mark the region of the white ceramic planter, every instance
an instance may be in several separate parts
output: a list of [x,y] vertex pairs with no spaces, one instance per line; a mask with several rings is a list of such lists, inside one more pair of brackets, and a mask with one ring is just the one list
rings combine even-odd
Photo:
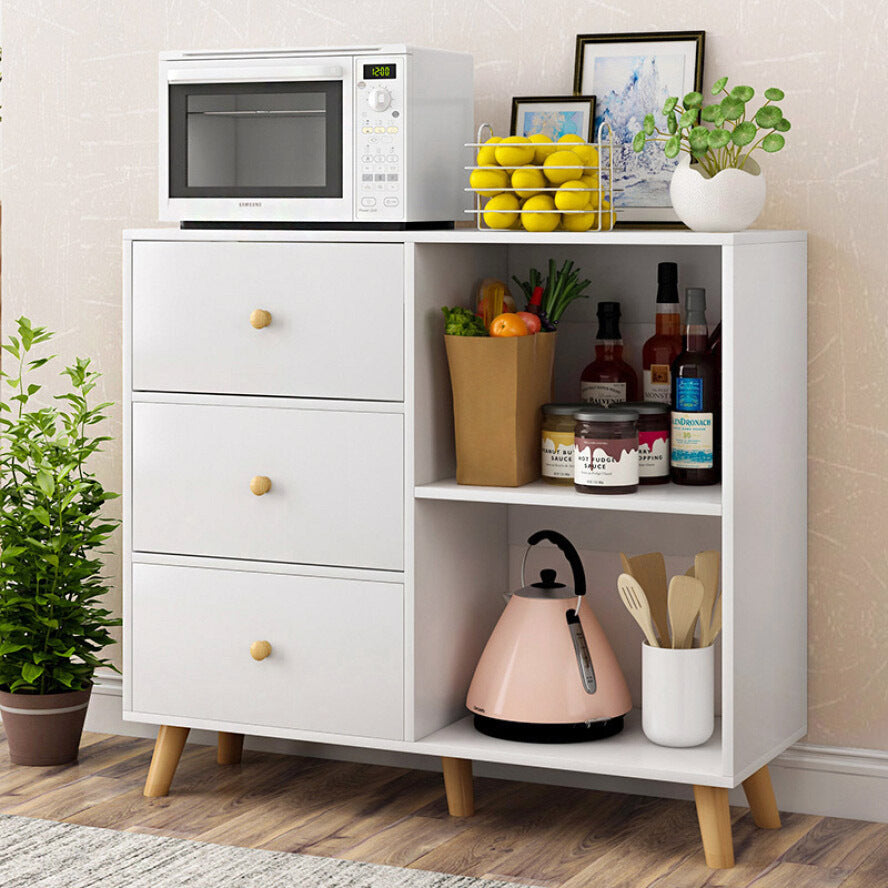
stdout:
[[711,179],[697,164],[691,165],[689,156],[685,155],[674,172],[670,184],[670,195],[673,207],[681,220],[694,231],[715,232],[739,231],[748,228],[762,212],[766,197],[766,185],[765,178],[758,164],[752,159],[747,160],[744,170],[732,169],[721,170]]
[[642,728],[647,738],[658,745],[673,747],[692,747],[705,743],[714,731],[714,647],[687,649],[654,648],[644,643],[642,659]]

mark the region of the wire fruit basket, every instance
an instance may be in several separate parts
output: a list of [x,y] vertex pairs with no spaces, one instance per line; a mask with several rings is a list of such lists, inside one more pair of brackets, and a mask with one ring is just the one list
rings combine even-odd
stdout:
[[465,144],[476,155],[475,165],[464,167],[469,172],[469,186],[463,190],[473,194],[473,208],[464,212],[474,215],[478,229],[545,231],[562,230],[579,232],[611,230],[616,220],[613,197],[617,190],[613,186],[616,158],[613,131],[606,121],[598,127],[597,141],[589,142],[575,137],[554,141],[543,136],[530,136],[528,140],[496,139],[491,125],[485,122],[479,127],[476,142]]

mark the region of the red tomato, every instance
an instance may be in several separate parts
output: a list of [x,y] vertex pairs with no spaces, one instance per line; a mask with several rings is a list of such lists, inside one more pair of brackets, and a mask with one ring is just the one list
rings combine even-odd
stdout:
[[517,312],[517,316],[520,317],[526,326],[529,334],[534,334],[540,331],[541,327],[541,322],[539,317],[531,312],[523,311]]
[[491,336],[498,337],[508,337],[528,335],[528,329],[524,322],[518,314],[512,313],[503,313],[494,318],[490,325],[489,330]]

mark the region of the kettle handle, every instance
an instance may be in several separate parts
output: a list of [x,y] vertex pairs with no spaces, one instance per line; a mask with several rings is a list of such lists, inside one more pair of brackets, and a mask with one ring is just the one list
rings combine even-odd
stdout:
[[573,581],[576,595],[580,597],[586,594],[586,585],[585,574],[582,562],[577,551],[571,542],[563,535],[553,530],[545,530],[536,531],[527,540],[529,546],[533,546],[544,540],[550,541],[562,551],[571,567],[573,575]]

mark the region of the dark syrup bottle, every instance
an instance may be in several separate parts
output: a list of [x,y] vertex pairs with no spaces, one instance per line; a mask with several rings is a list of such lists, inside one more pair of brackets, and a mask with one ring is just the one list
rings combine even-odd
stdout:
[[611,403],[637,400],[637,376],[633,368],[623,360],[623,344],[619,324],[621,314],[620,303],[615,301],[606,301],[598,303],[597,314],[599,324],[595,348],[595,358],[581,373],[581,401],[607,407]]
[[658,283],[655,334],[644,343],[642,355],[643,379],[643,401],[671,404],[671,365],[682,349],[681,320],[677,282],[677,265],[673,262],[660,262],[658,266]]
[[720,370],[717,359],[709,349],[709,337],[705,314],[705,289],[689,288],[686,292],[686,313],[683,349],[672,365],[671,453],[670,458],[671,476],[674,483],[688,485],[709,485],[719,483],[721,471],[720,460]]

